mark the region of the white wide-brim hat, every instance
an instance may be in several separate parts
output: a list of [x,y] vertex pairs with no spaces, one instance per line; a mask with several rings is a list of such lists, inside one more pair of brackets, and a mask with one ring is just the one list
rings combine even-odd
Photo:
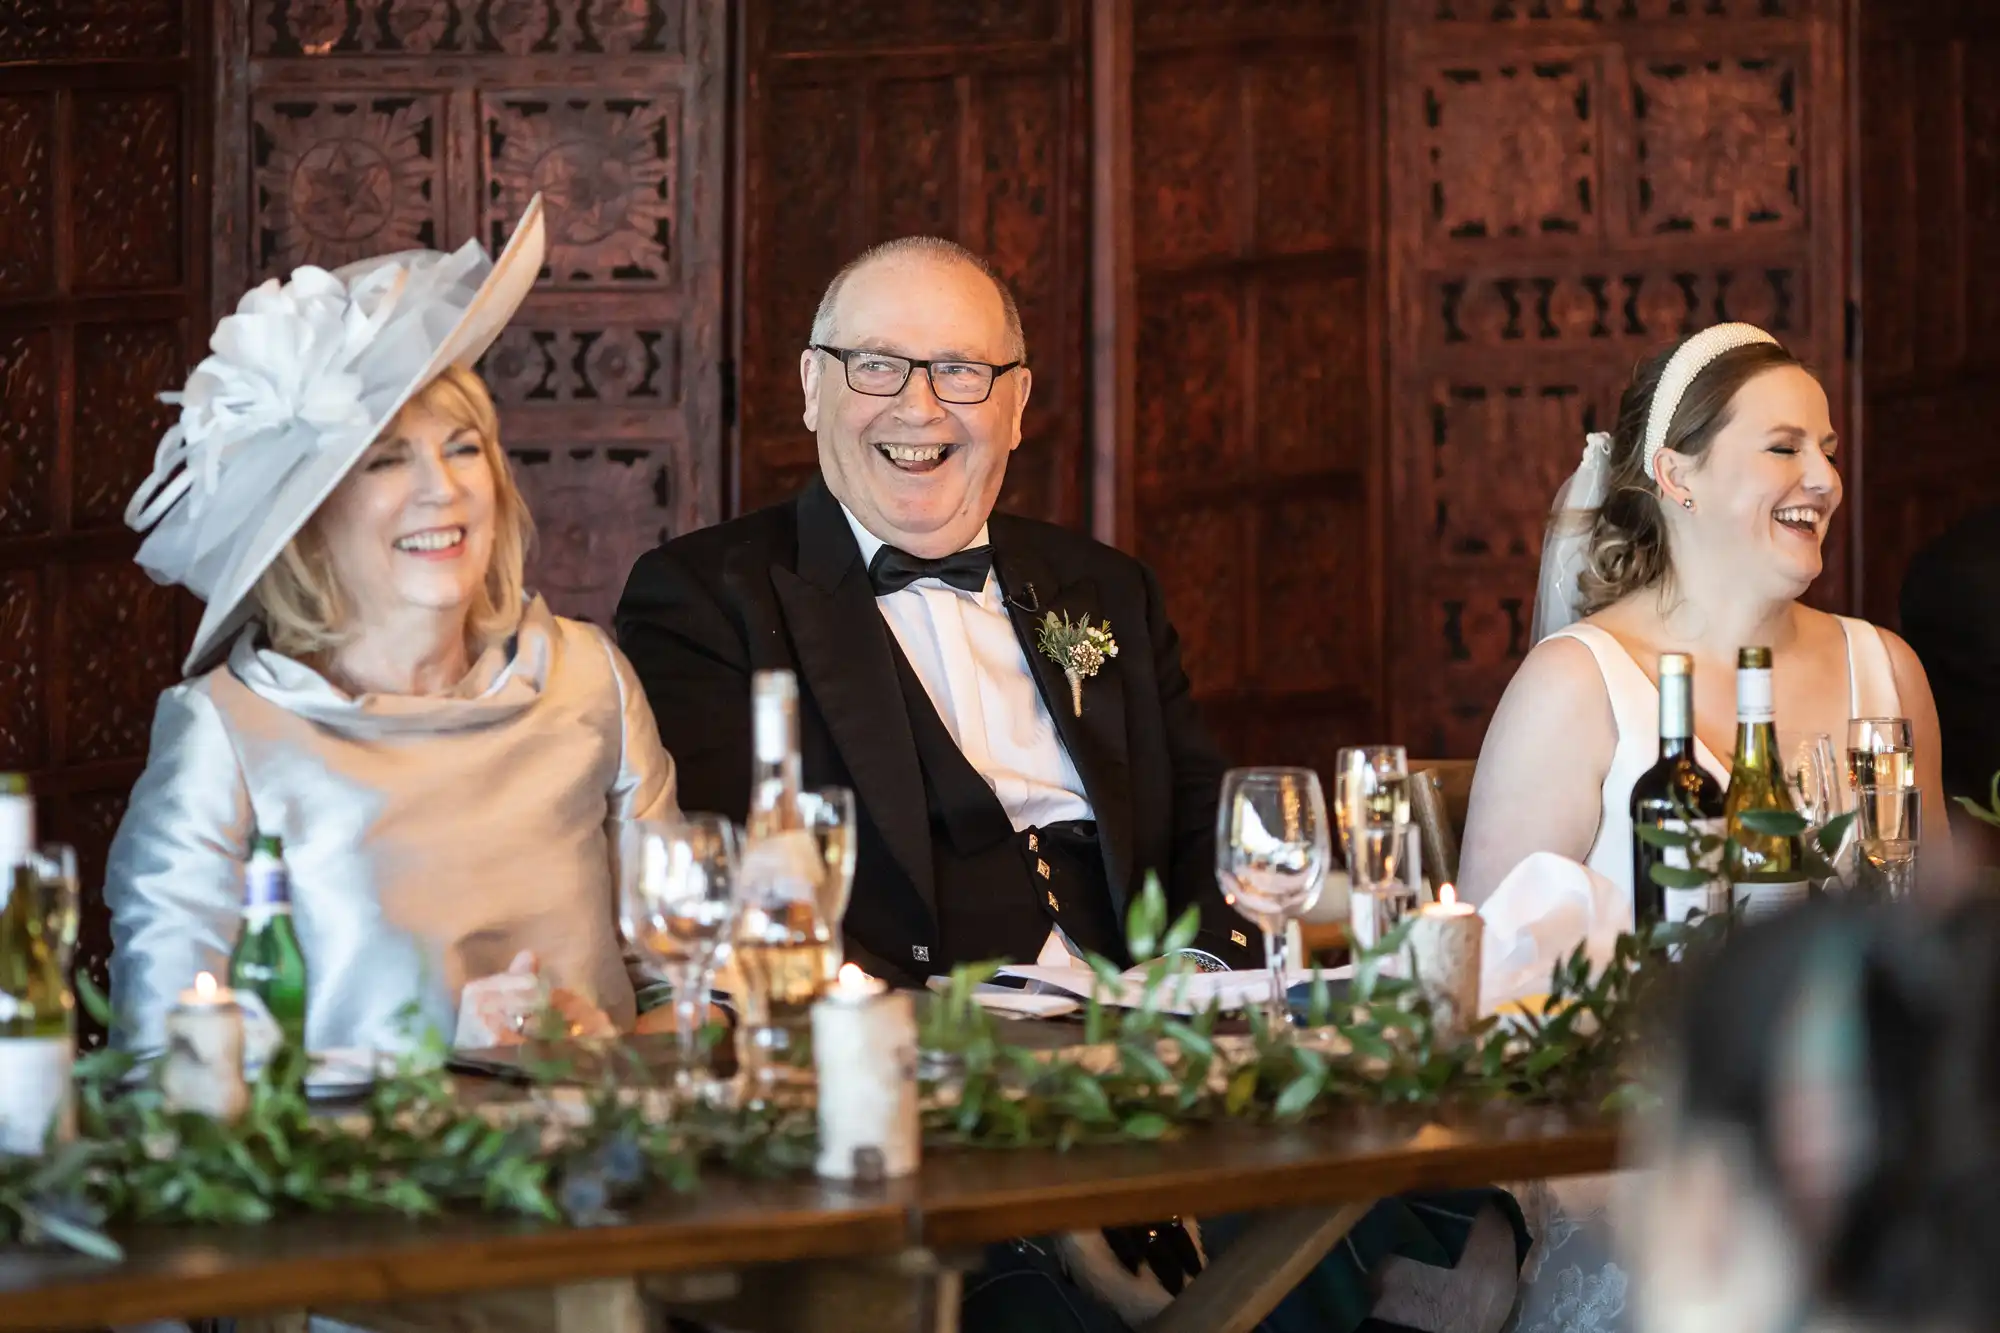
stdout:
[[207,604],[183,670],[190,675],[203,668],[253,615],[256,583],[415,393],[453,365],[469,369],[485,353],[527,297],[543,265],[546,238],[539,194],[530,202],[497,262],[474,240],[450,254],[421,249],[365,260],[332,271],[301,266],[283,284],[273,278],[247,293],[211,336],[210,351],[181,392],[160,395],[182,411],[156,451],[154,470],[126,508],[125,522],[148,535],[135,559],[157,583],[184,585]]

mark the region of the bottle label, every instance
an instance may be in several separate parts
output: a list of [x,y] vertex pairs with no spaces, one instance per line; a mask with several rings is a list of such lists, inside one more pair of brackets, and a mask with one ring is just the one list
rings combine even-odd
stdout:
[[1686,924],[1698,914],[1705,916],[1713,913],[1715,905],[1709,885],[1695,888],[1668,888],[1664,890],[1664,920],[1670,924]]
[[72,1089],[72,1045],[67,1037],[50,1038],[0,1039],[0,1153],[40,1157],[53,1126],[59,1141],[74,1137],[74,1107]]
[[780,764],[786,759],[789,747],[789,739],[785,713],[778,700],[758,699],[753,714],[753,750],[755,759],[765,764]]
[[238,987],[234,996],[243,1016],[243,1042],[242,1053],[243,1073],[246,1081],[255,1082],[284,1039],[282,1030],[261,996],[253,990]]
[[[1687,833],[1699,838],[1723,838],[1726,822],[1718,817],[1693,820],[1670,820],[1663,822],[1662,827],[1670,831]],[[1696,859],[1700,854],[1698,848],[1691,846],[1675,846],[1660,849],[1660,860],[1663,865],[1679,869],[1696,869]],[[1707,893],[1703,890],[1686,890],[1686,892]],[[1669,889],[1669,895],[1678,891]]]
[[1738,723],[1765,723],[1774,721],[1774,699],[1771,669],[1766,668],[1739,668],[1737,687]]
[[1735,901],[1745,920],[1752,921],[1777,914],[1808,901],[1810,894],[1809,880],[1772,882],[1740,882],[1735,885]]
[[290,910],[288,876],[282,861],[258,855],[252,859],[246,871],[244,906],[244,916],[255,919]]
[[819,883],[827,871],[812,835],[803,828],[749,839],[740,856],[738,878],[745,887],[746,901],[816,903]]

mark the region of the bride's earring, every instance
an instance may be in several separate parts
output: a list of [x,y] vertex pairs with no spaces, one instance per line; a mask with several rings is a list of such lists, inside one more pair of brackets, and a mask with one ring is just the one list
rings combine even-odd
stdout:
[[1691,512],[1695,507],[1693,498],[1690,496],[1684,496],[1681,501],[1683,508]]

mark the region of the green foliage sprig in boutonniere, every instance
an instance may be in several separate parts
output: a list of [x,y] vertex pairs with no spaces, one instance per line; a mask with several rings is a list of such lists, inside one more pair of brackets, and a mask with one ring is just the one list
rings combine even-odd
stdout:
[[1063,670],[1071,691],[1074,716],[1081,717],[1082,685],[1084,680],[1097,674],[1106,660],[1117,656],[1118,648],[1107,621],[1098,626],[1091,625],[1087,617],[1081,617],[1073,624],[1065,613],[1048,612],[1041,623],[1038,638],[1040,650]]

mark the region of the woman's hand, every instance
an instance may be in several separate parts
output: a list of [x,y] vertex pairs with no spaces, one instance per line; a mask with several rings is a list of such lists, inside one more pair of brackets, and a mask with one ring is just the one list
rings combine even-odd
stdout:
[[545,988],[538,975],[538,962],[531,950],[519,952],[504,973],[468,984],[462,1003],[461,1033],[469,1016],[496,1045],[516,1045],[540,1034],[538,1025],[544,1008],[552,1009],[562,1022],[569,1038],[602,1038],[616,1035],[616,1027],[602,1010],[569,988]]

